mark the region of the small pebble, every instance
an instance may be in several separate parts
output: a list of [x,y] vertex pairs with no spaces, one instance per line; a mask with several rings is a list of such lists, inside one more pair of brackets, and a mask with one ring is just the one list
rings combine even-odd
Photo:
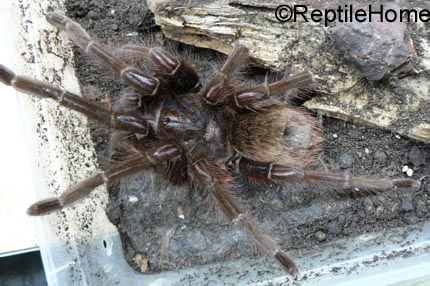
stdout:
[[402,167],[402,172],[405,173],[409,170],[409,167],[406,165]]
[[336,138],[334,139],[338,138],[338,135],[336,134],[331,135],[334,137],[332,138]]
[[386,162],[387,156],[384,152],[380,151],[376,151],[373,155],[373,159],[378,162],[383,164],[384,163]]
[[416,146],[413,146],[408,155],[409,161],[415,166],[419,166],[425,164],[426,158],[425,154]]
[[340,168],[344,169],[348,169],[349,168],[353,165],[354,161],[355,161],[353,156],[346,152],[341,152],[339,155],[338,159],[340,167]]
[[401,206],[400,206],[402,211],[406,212],[411,211],[413,210],[413,206],[412,199],[410,197],[406,197],[406,196],[401,198]]
[[411,177],[413,174],[413,170],[412,169],[408,169],[406,172],[407,176]]
[[181,206],[179,206],[177,210],[178,214],[178,216],[180,219],[184,219],[185,217],[184,212]]
[[384,212],[384,207],[382,206],[378,206],[375,211],[375,215],[378,216],[382,215]]
[[367,213],[371,213],[371,212],[373,209],[373,202],[369,199],[365,199],[363,203],[366,211]]
[[88,14],[88,16],[89,18],[94,20],[97,19],[98,19],[98,14],[94,11],[90,11]]
[[113,8],[111,11],[110,9],[110,14],[113,15],[115,14],[115,10]]
[[111,26],[111,30],[116,31],[118,31],[119,27],[117,24],[112,24]]
[[129,200],[128,198],[129,202],[133,203],[138,201],[138,198],[135,196],[133,196],[135,195],[129,196]]
[[417,218],[411,215],[407,216],[406,216],[403,218],[404,222],[410,225],[416,224],[417,220]]
[[418,200],[417,199],[416,206],[416,210],[418,215],[423,216],[427,213],[427,209],[426,204],[424,201]]
[[317,231],[315,234],[315,238],[320,242],[321,242],[325,241],[327,236],[324,232],[320,231]]
[[368,154],[369,154],[369,149],[367,148],[365,148],[365,153]]
[[335,235],[337,235],[341,233],[341,231],[337,223],[332,222],[328,224],[327,228],[328,234]]

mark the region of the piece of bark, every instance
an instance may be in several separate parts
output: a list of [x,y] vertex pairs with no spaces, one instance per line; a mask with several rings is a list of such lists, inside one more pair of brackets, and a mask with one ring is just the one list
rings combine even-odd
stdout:
[[[233,43],[238,40],[250,48],[252,58],[262,66],[291,74],[307,69],[311,70],[318,80],[318,87],[322,95],[306,103],[306,107],[333,117],[390,130],[399,134],[425,142],[430,142],[430,116],[428,112],[430,105],[430,74],[425,71],[430,69],[430,32],[430,28],[424,23],[408,23],[408,31],[415,46],[417,63],[413,68],[414,72],[401,77],[395,73],[386,80],[375,82],[365,79],[362,74],[350,61],[347,54],[339,51],[323,22],[319,23],[305,22],[300,18],[296,23],[282,23],[275,19],[275,8],[282,3],[278,1],[260,0],[242,0],[234,1],[228,0],[206,1],[162,1],[148,0],[148,4],[155,15],[156,23],[161,26],[166,36],[175,40],[200,47],[209,48],[225,53],[229,52]],[[342,4],[326,1],[308,2],[308,9],[334,8]],[[408,3],[408,8],[420,9],[421,1],[414,3]],[[386,73],[391,73],[389,68]]]
[[[336,45],[357,68],[364,77],[370,80],[380,80],[385,77],[389,77],[394,73],[412,73],[414,70],[414,65],[416,58],[416,53],[407,29],[407,23],[401,21],[399,17],[396,21],[392,22],[382,21],[384,22],[375,21],[359,22],[357,21],[337,23],[335,27],[330,30],[331,35],[334,40]],[[384,5],[385,9],[395,11],[400,14],[401,7],[394,3]],[[360,10],[369,12],[369,5],[360,6]]]

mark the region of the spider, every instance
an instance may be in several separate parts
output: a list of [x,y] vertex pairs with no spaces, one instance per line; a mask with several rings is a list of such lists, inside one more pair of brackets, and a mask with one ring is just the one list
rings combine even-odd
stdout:
[[[314,76],[308,71],[270,83],[265,83],[252,87],[240,88],[233,79],[235,74],[246,62],[250,53],[245,45],[236,43],[223,66],[204,87],[200,84],[199,77],[192,65],[158,48],[150,48],[133,45],[126,45],[113,54],[91,38],[79,24],[58,12],[47,14],[47,21],[59,29],[65,31],[69,38],[89,55],[110,69],[128,89],[115,109],[102,107],[90,100],[49,84],[24,76],[19,76],[0,64],[0,82],[22,92],[41,98],[51,98],[63,106],[81,113],[113,130],[112,138],[123,138],[115,140],[110,165],[102,172],[72,185],[57,198],[50,198],[36,202],[28,208],[28,214],[32,216],[44,215],[61,209],[88,195],[93,189],[102,184],[109,183],[136,172],[154,170],[172,184],[181,185],[192,183],[197,191],[207,193],[217,204],[228,220],[241,226],[264,252],[292,276],[297,277],[299,269],[289,255],[279,247],[275,239],[256,226],[235,194],[242,178],[257,184],[271,184],[287,182],[307,182],[336,189],[387,190],[415,190],[420,188],[420,181],[406,178],[376,178],[354,177],[347,174],[317,171],[310,168],[320,148],[321,137],[316,120],[300,108],[288,103],[287,92],[314,84]],[[134,65],[127,63],[130,58]]]

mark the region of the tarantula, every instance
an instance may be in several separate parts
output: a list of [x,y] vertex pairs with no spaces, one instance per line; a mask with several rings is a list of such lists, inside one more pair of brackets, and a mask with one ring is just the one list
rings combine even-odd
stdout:
[[[117,180],[127,175],[144,170],[154,169],[172,184],[192,183],[198,191],[205,191],[217,204],[229,220],[240,225],[266,254],[271,257],[289,274],[296,276],[299,271],[292,258],[280,248],[274,239],[256,226],[234,194],[241,177],[256,183],[263,184],[304,181],[338,189],[356,188],[366,190],[414,190],[420,188],[420,181],[404,178],[376,178],[354,177],[347,174],[316,171],[309,168],[320,148],[321,136],[314,118],[291,104],[287,105],[286,92],[313,84],[315,80],[309,71],[271,83],[266,83],[248,88],[237,88],[232,76],[242,67],[248,57],[248,50],[243,44],[235,44],[222,69],[216,73],[206,86],[202,87],[193,66],[161,49],[129,45],[120,48],[117,54],[109,51],[93,40],[81,26],[64,15],[55,12],[47,15],[48,22],[67,33],[68,37],[89,55],[109,68],[131,91],[122,97],[119,111],[102,107],[87,99],[57,87],[28,77],[15,75],[12,71],[0,64],[0,81],[22,92],[41,98],[51,98],[67,108],[77,111],[103,124],[125,138],[117,149],[127,149],[127,154],[121,157],[122,152],[117,152],[106,170],[71,186],[57,198],[51,198],[39,201],[29,207],[28,214],[34,216],[43,215],[60,209],[86,196],[97,186]],[[135,66],[127,64],[121,54],[133,59]]]

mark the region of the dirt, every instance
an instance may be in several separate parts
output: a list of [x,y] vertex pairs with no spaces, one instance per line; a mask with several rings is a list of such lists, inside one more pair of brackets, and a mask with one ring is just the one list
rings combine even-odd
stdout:
[[[317,163],[319,169],[350,173],[354,175],[385,177],[407,177],[402,171],[405,165],[413,170],[412,178],[422,179],[422,188],[416,192],[395,192],[375,194],[363,194],[351,192],[336,192],[313,186],[299,185],[260,188],[245,184],[239,193],[242,202],[258,224],[272,234],[285,250],[310,249],[317,251],[328,243],[344,238],[395,227],[412,225],[430,219],[430,187],[428,175],[430,171],[430,146],[425,144],[403,138],[393,133],[357,125],[322,116],[322,128],[324,139],[321,156]],[[109,219],[118,226],[122,238],[125,257],[135,270],[152,273],[164,270],[173,270],[185,267],[258,255],[257,247],[248,241],[247,235],[237,226],[228,222],[205,197],[191,188],[179,188],[166,185],[156,174],[146,173],[128,177],[110,188],[110,202],[107,212]],[[74,0],[66,3],[69,16],[78,22],[99,41],[110,46],[146,42],[149,37],[162,44],[168,45],[191,57],[199,67],[199,71],[206,80],[213,71],[212,65],[218,65],[222,56],[212,51],[192,47],[166,40],[153,21],[149,12],[142,1],[97,0],[90,2]],[[91,91],[95,85],[101,91],[92,96],[103,104],[106,94],[115,101],[121,90],[120,84],[107,78],[98,66],[93,64],[81,51],[75,49],[77,74],[84,91]],[[94,141],[98,144],[100,165],[106,165],[105,158],[109,135],[101,134],[95,126]],[[252,81],[262,81],[267,71],[257,68],[251,68],[245,77]]]

